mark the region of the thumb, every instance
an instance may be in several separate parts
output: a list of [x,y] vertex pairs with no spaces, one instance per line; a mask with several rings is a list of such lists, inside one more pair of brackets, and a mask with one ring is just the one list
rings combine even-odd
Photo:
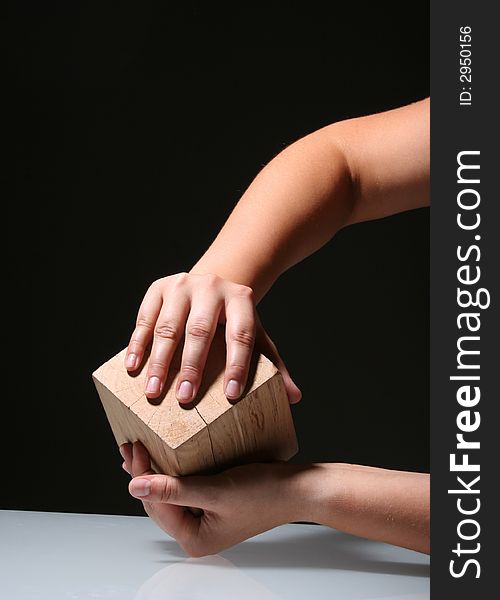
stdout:
[[129,484],[129,491],[132,496],[148,501],[183,506],[194,506],[204,509],[212,509],[217,502],[218,495],[213,476],[188,476],[178,477],[163,475],[147,475],[133,478]]

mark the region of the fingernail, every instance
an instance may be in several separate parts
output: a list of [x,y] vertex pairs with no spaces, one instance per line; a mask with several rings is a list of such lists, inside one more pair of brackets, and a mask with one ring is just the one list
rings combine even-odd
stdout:
[[193,393],[193,386],[191,382],[187,381],[183,381],[180,385],[177,394],[177,399],[183,401],[187,401],[191,400]]
[[233,379],[230,379],[226,387],[226,396],[230,398],[238,398],[241,393],[241,386],[239,382]]
[[133,353],[132,353],[128,355],[126,359],[126,367],[129,369],[134,369],[136,364],[137,359],[137,355]]
[[147,384],[146,391],[148,393],[155,394],[159,394],[160,390],[160,380],[157,376],[154,376],[150,377]]
[[151,486],[151,482],[146,479],[142,479],[138,478],[140,479],[135,479],[131,482],[130,487],[130,492],[133,496],[138,497],[144,497],[150,494]]

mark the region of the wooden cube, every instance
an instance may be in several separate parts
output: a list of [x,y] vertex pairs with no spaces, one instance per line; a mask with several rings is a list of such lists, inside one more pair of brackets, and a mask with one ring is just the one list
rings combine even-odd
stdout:
[[125,349],[93,372],[93,379],[118,445],[140,440],[149,451],[155,471],[171,475],[181,475],[216,472],[243,463],[289,459],[298,451],[297,442],[290,408],[282,377],[276,367],[265,356],[254,353],[249,378],[241,399],[235,402],[229,401],[223,391],[226,346],[223,329],[219,327],[211,347],[204,373],[201,389],[193,403],[185,407],[179,403],[175,396],[182,344],[176,353],[161,398],[148,400],[144,393],[148,357],[137,372],[129,375],[124,366]]

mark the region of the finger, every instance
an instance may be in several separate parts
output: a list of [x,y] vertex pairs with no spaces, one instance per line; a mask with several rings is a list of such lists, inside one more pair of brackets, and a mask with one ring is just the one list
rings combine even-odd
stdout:
[[124,461],[122,464],[122,469],[128,473],[130,476],[131,474],[128,467],[126,462]]
[[[132,471],[135,477],[143,475],[147,475],[156,473],[151,468],[150,459],[149,455],[145,447],[138,441],[134,446],[134,465]],[[143,500],[144,507],[147,513],[151,516],[152,511],[151,508],[151,502],[147,498]],[[200,516],[203,511],[201,511],[196,508],[189,508],[195,516]]]
[[[132,477],[153,474],[154,472],[151,468],[151,462],[149,454],[147,450],[141,442],[137,441],[132,445],[132,459],[130,473]],[[149,516],[152,516],[152,509],[151,505],[147,500],[143,500],[143,505],[146,512]]]
[[151,462],[149,454],[147,450],[142,443],[138,441],[133,444],[132,453],[131,474],[135,477],[148,474],[153,474],[154,472],[151,468]]
[[252,299],[252,289],[241,286],[237,295],[232,297],[226,305],[226,329],[225,334],[226,338],[227,352],[224,386],[226,396],[230,399],[235,399],[239,398],[246,384],[253,349],[255,341],[255,326],[254,307]]
[[[189,511],[180,506],[170,504],[156,504],[152,502],[147,498],[142,498],[135,496],[141,500],[145,510],[149,517],[153,519],[163,530],[180,541],[192,538],[199,527],[199,520]],[[134,476],[139,476],[150,475],[154,473],[151,469],[149,454],[141,442],[135,442],[132,448],[133,462],[131,471]]]
[[160,395],[166,380],[171,362],[177,346],[183,334],[190,307],[190,298],[184,289],[177,288],[177,290],[173,289],[171,294],[165,299],[154,329],[154,338],[149,361],[145,393],[147,397],[154,398]]
[[143,501],[143,505],[145,510],[149,517],[153,519],[165,532],[176,539],[181,546],[185,549],[190,546],[189,542],[196,539],[200,527],[201,519],[195,517],[191,511],[184,508],[184,507],[171,504],[165,504]]
[[189,403],[194,399],[198,391],[209,350],[215,333],[222,302],[220,297],[210,293],[192,299],[191,312],[187,320],[184,346],[176,393],[178,401],[182,403]]
[[144,501],[181,506],[194,506],[209,510],[221,505],[221,498],[216,481],[216,476],[190,476],[176,477],[156,474],[136,477],[128,484],[131,495]]
[[[186,509],[185,507],[172,504],[156,504],[149,498],[142,498],[135,494],[131,494],[141,500],[147,514],[153,519],[168,533],[176,538],[180,536],[184,539],[192,534],[194,526],[196,530],[199,526],[198,520],[194,516],[200,516],[202,511],[195,513],[196,509]],[[141,442],[136,442],[133,446],[133,461],[132,472],[135,477],[154,474],[154,472],[151,468],[151,461],[148,451]]]
[[132,463],[132,443],[125,443],[119,446],[119,450],[121,455],[124,460],[124,465],[125,465],[124,469],[131,475]]
[[158,286],[153,284],[146,293],[140,307],[136,321],[136,325],[131,337],[125,356],[125,366],[127,370],[132,371],[138,368],[143,359],[144,353],[147,346],[153,336],[153,330],[162,306],[162,296]]
[[298,403],[301,399],[302,393],[291,377],[289,372],[276,347],[276,346],[264,329],[262,328],[260,332],[259,346],[260,351],[272,361],[281,373],[290,404]]

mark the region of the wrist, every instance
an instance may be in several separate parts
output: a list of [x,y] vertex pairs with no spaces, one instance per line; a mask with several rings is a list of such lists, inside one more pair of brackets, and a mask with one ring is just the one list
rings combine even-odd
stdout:
[[292,465],[296,468],[290,479],[290,485],[289,496],[292,502],[291,516],[293,521],[298,521],[324,524],[328,521],[327,516],[331,517],[333,513],[341,510],[344,495],[341,472],[335,468],[335,463],[316,463],[307,465]]

